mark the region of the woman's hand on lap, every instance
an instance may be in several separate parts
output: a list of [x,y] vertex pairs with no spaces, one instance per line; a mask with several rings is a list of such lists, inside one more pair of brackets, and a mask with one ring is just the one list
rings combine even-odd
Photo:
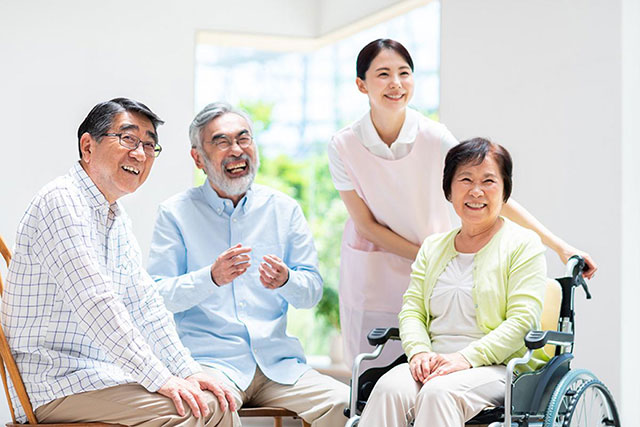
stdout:
[[431,352],[422,352],[414,355],[411,359],[409,365],[411,373],[415,381],[422,383],[424,383],[434,367],[435,367],[435,361],[439,355],[435,353]]
[[466,360],[462,354],[455,352],[457,353],[445,354],[437,354],[434,361],[435,363],[432,368],[430,373],[423,383],[430,380],[434,377],[449,374],[453,372],[469,369],[473,366]]

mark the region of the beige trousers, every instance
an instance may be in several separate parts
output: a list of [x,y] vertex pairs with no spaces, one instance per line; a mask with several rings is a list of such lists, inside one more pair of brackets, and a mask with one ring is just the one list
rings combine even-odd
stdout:
[[[173,426],[216,426],[223,427],[240,426],[241,422],[237,413],[228,411],[222,412],[216,399],[211,392],[205,392],[211,415],[204,418],[196,418],[191,415],[188,405],[184,404],[187,414],[182,417],[178,416],[173,402],[168,398],[157,393],[151,393],[138,384],[127,384],[94,391],[86,392],[57,399],[36,409],[36,417],[41,423],[89,422],[96,421],[146,427]],[[221,372],[209,367],[203,366],[204,370],[224,383],[234,396],[238,407],[244,405],[282,407],[293,411],[314,427],[325,427],[342,426],[347,422],[342,410],[348,405],[349,387],[312,369],[302,375],[294,385],[281,385],[270,380],[258,369],[251,384],[245,392],[241,390]]]
[[[322,374],[312,369],[304,373],[294,385],[283,385],[270,380],[258,368],[250,385],[245,391],[241,390],[229,379],[222,372],[210,367],[203,366],[204,371],[223,381],[234,397],[238,406],[268,406],[281,407],[295,412],[303,419],[314,427],[329,427],[344,426],[347,420],[343,413],[349,402],[349,387],[342,383],[328,376]],[[236,425],[241,425],[238,420]]]
[[408,364],[401,364],[386,373],[376,384],[364,410],[360,422],[361,427],[394,427],[407,426],[409,422],[415,419],[414,427],[463,427],[466,421],[472,418],[487,406],[497,406],[503,404],[505,389],[505,366],[488,366],[469,369],[434,378],[423,385],[412,379]]
[[222,412],[214,395],[209,392],[205,392],[210,413],[208,417],[195,418],[191,413],[189,406],[185,402],[186,415],[181,417],[177,414],[175,406],[172,400],[160,394],[150,392],[138,384],[126,384],[93,391],[86,392],[57,399],[36,409],[35,413],[39,423],[93,422],[97,421],[132,426],[157,427],[164,426],[212,426],[229,427],[233,425],[233,417],[238,415],[229,411]]

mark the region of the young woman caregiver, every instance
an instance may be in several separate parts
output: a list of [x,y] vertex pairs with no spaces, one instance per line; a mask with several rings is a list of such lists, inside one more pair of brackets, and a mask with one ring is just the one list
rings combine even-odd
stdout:
[[[356,83],[359,91],[367,95],[371,109],[360,120],[338,132],[328,146],[329,166],[334,184],[347,208],[350,217],[345,225],[341,250],[340,293],[340,317],[344,343],[344,359],[349,366],[357,354],[371,351],[365,337],[372,328],[397,326],[402,297],[408,286],[412,263],[424,239],[431,234],[448,231],[452,228],[450,212],[440,186],[444,159],[448,150],[458,142],[446,127],[407,107],[413,93],[413,60],[403,44],[389,39],[378,39],[365,46],[358,54]],[[585,276],[590,279],[598,268],[589,255],[569,245],[547,229],[511,198],[502,208],[502,215],[537,233],[545,244],[556,252],[565,263],[571,255],[579,254],[587,260],[588,268]],[[396,356],[402,351],[398,345]]]

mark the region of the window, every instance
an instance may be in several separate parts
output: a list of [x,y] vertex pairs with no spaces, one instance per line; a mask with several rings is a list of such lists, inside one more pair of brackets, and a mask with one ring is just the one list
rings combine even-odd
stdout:
[[[284,191],[299,201],[311,226],[320,258],[320,269],[325,281],[325,297],[315,311],[290,309],[289,332],[301,339],[307,354],[327,354],[329,338],[338,320],[337,295],[341,234],[347,213],[330,179],[325,146],[336,131],[356,120],[368,111],[367,98],[357,91],[355,83],[355,65],[357,54],[366,43],[378,38],[393,38],[403,43],[411,53],[415,67],[414,77],[416,89],[411,107],[431,116],[437,116],[439,101],[439,64],[440,4],[432,3],[346,38],[313,50],[300,51],[280,45],[268,50],[240,47],[223,47],[200,43],[196,49],[196,111],[213,101],[223,100],[243,109],[252,116],[262,164],[256,181]],[[204,176],[198,173],[197,184],[204,182]]]

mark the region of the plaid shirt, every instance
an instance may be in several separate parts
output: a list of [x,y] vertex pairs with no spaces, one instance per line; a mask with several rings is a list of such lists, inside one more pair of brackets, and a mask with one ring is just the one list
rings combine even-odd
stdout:
[[[80,165],[76,164],[68,173],[45,186],[31,202],[18,227],[14,257],[10,265],[2,303],[2,324],[34,409],[63,396],[134,382],[153,392],[158,390],[172,375],[185,377],[201,370],[178,339],[173,321],[156,290],[154,283],[142,267],[139,247],[131,231],[127,215],[117,202],[110,205]],[[25,419],[23,408],[17,407],[21,421]],[[18,403],[14,387],[11,391],[12,401]]]

